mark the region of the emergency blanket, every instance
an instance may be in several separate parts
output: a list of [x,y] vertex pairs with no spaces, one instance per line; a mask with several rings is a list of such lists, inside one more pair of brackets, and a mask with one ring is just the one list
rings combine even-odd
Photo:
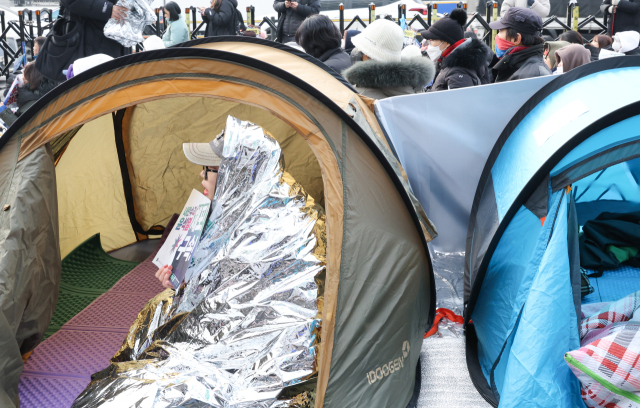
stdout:
[[583,320],[580,327],[581,349],[565,353],[565,360],[582,385],[581,390],[582,397],[588,407],[633,408],[640,408],[640,323],[634,313],[640,306],[640,290],[606,306],[593,315]]
[[121,21],[113,18],[109,19],[104,28],[104,33],[106,37],[116,41],[125,47],[131,47],[144,41],[143,33],[144,27],[155,22],[156,16],[149,3],[145,0],[118,0],[116,5],[128,9],[125,19]]
[[[121,349],[113,358],[110,367],[94,375],[92,382],[74,403],[73,407],[212,407],[229,408],[252,407],[289,407],[295,402],[276,398],[285,388],[308,379],[316,373],[316,358],[318,352],[325,263],[326,237],[323,211],[292,177],[283,171],[283,159],[279,144],[258,126],[229,117],[226,126],[223,155],[209,221],[187,271],[188,282],[175,291],[164,291],[145,306],[132,326]],[[305,397],[297,396],[295,404],[308,403],[310,392]]]

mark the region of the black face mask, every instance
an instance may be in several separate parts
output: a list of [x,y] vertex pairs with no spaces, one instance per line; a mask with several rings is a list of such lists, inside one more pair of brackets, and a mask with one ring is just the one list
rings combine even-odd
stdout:
[[363,56],[364,54],[356,48],[354,48],[351,52],[350,56],[351,62],[352,65],[363,60]]

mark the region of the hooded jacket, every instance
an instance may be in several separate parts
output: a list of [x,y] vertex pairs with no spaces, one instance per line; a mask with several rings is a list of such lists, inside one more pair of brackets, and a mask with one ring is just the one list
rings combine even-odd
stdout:
[[351,60],[349,56],[342,48],[338,47],[336,48],[330,49],[324,52],[318,59],[334,70],[338,73],[340,73],[351,66]]
[[444,58],[439,59],[437,63],[437,72],[435,82],[429,91],[436,91],[461,88],[490,83],[488,66],[492,56],[492,51],[485,43],[476,38],[468,38],[448,55]]
[[357,63],[342,73],[346,80],[354,85],[360,94],[375,99],[382,99],[393,96],[421,93],[424,87],[432,81],[435,75],[435,68],[432,62],[426,58],[414,58],[404,61],[383,62],[372,60]]
[[612,45],[614,51],[620,52],[626,55],[638,55],[640,52],[638,48],[640,44],[640,34],[636,31],[626,31],[622,32],[618,32],[614,37],[614,41]]
[[543,60],[544,44],[539,44],[527,48],[518,52],[508,54],[504,56],[494,64],[492,68],[494,76],[494,82],[500,82],[538,77],[552,74],[551,71]]
[[572,44],[557,50],[555,53],[557,63],[562,62],[563,68],[563,72],[567,72],[580,66],[591,62],[591,53],[584,46],[577,44]]
[[275,0],[273,6],[274,10],[278,13],[277,42],[282,42],[283,35],[294,36],[297,30],[304,20],[310,15],[320,13],[321,5],[320,0],[297,0],[298,4],[296,9],[285,7],[285,0]]
[[204,9],[203,20],[206,24],[205,32],[205,36],[209,37],[213,36],[230,35],[237,35],[237,13],[236,8],[238,4],[236,0],[223,0],[218,12],[211,8]]
[[[608,33],[612,36],[619,32],[630,31],[640,31],[640,0],[620,0],[614,14],[609,16],[608,23]],[[609,7],[612,5],[612,0],[604,0],[600,8],[603,14],[608,12]]]

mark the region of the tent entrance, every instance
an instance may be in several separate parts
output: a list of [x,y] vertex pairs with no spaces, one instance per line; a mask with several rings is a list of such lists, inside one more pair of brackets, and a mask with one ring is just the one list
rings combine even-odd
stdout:
[[[640,157],[628,161],[622,162],[598,171],[574,183],[574,193],[576,204],[576,209],[580,234],[585,234],[583,227],[590,221],[596,220],[602,213],[627,214],[640,210],[640,187],[637,183],[640,179]],[[614,268],[609,259],[603,259],[601,265],[597,265],[594,257],[590,256],[582,262],[583,272],[588,278],[591,287],[582,299],[582,304],[588,304],[615,301],[625,296],[640,290],[640,269],[633,259],[625,259],[625,255],[631,258],[637,250],[630,249],[625,251],[621,245],[612,245],[609,249],[605,248],[605,252],[610,252],[619,263]],[[628,248],[634,248],[634,242],[640,242],[640,236],[633,238],[634,231],[630,231],[623,237],[617,237],[616,221],[611,221],[611,228],[607,229],[605,223],[603,231],[605,235],[604,239],[619,240],[620,243],[628,241]],[[591,234],[581,240],[591,239]],[[605,236],[609,234],[613,234],[609,239]],[[585,250],[583,244],[580,250]]]

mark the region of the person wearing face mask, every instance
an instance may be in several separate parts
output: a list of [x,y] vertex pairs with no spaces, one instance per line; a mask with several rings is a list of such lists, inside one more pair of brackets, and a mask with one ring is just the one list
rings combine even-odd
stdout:
[[625,31],[623,32],[618,32],[613,38],[612,47],[614,51],[622,53],[626,55],[640,55],[640,50],[639,46],[640,40],[640,34],[636,31]]
[[467,15],[465,9],[454,9],[449,16],[443,18],[434,23],[429,29],[421,32],[422,37],[429,41],[429,45],[426,51],[428,56],[436,64],[436,77],[430,91],[436,91],[461,88],[490,83],[490,76],[488,67],[493,55],[489,47],[475,36],[465,39],[463,27],[467,20]]
[[360,94],[375,99],[382,99],[393,96],[421,93],[425,87],[433,80],[435,72],[434,64],[428,58],[409,58],[402,60],[401,54],[403,49],[404,37],[403,30],[394,22],[384,19],[379,19],[371,23],[360,35],[353,37],[352,41],[355,47],[351,55],[354,64],[342,73],[346,80],[352,84]]
[[494,62],[492,67],[494,82],[501,82],[550,75],[551,71],[545,63],[543,58],[544,48],[544,40],[540,35],[542,28],[542,21],[539,15],[528,9],[514,7],[509,9],[503,18],[495,22],[490,23],[490,28],[498,31],[496,38],[496,53],[498,60]]

